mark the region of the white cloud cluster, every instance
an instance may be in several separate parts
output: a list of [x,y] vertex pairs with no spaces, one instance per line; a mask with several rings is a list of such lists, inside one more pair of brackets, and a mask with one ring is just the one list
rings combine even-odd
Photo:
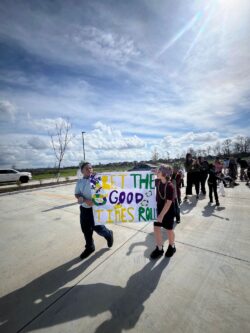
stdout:
[[113,32],[106,32],[96,27],[92,26],[87,26],[85,27],[77,26],[72,33],[67,35],[70,41],[74,43],[74,45],[89,52],[93,56],[97,59],[102,59],[107,61],[113,61],[121,64],[125,64],[131,59],[139,55],[140,53],[138,49],[136,49],[134,42],[131,38],[126,37]]
[[42,138],[33,136],[34,137],[29,138],[27,141],[28,145],[37,150],[43,150],[49,148],[49,146],[48,142],[47,142],[43,139]]
[[0,100],[0,121],[5,122],[14,121],[15,117],[16,109],[15,105],[13,104],[7,100]]
[[117,150],[145,148],[145,142],[141,139],[135,135],[131,137],[125,137],[120,130],[115,129],[110,126],[106,125],[101,122],[98,122],[94,125],[95,129],[86,136],[87,143],[89,147],[93,149],[104,150],[112,150],[117,149]]

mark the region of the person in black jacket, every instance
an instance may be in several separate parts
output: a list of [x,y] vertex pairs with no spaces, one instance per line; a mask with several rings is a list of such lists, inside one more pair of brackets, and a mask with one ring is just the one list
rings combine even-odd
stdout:
[[217,186],[217,179],[221,179],[216,175],[215,168],[215,167],[213,164],[209,164],[209,168],[208,172],[209,176],[208,179],[209,195],[210,203],[213,203],[213,192],[214,194],[215,199],[216,203],[216,206],[219,206],[220,204],[218,199]]
[[185,202],[188,198],[188,195],[192,195],[193,178],[193,174],[192,169],[194,161],[191,154],[189,153],[186,154],[186,159],[184,164],[185,170],[187,174],[186,187],[186,194],[184,200]]
[[200,166],[200,179],[201,191],[203,195],[206,195],[206,190],[205,186],[208,175],[209,164],[208,163],[202,156],[198,157],[199,162]]

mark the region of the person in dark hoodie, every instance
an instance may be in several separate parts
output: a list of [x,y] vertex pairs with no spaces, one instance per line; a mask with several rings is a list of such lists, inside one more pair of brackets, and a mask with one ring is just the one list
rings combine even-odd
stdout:
[[204,158],[204,157],[199,156],[201,157],[198,157],[199,162],[200,166],[200,179],[201,191],[203,195],[206,195],[206,190],[205,186],[208,175],[209,164],[208,163]]
[[213,192],[214,194],[215,199],[216,203],[216,206],[218,206],[220,205],[218,197],[217,188],[217,179],[220,179],[216,174],[215,170],[215,166],[213,164],[209,164],[208,174],[209,174],[208,180],[209,194],[210,203],[213,203]]
[[192,169],[194,161],[191,154],[189,153],[186,154],[186,159],[184,164],[185,170],[187,174],[186,187],[186,194],[184,200],[185,202],[188,198],[188,195],[192,195],[193,177],[193,171]]

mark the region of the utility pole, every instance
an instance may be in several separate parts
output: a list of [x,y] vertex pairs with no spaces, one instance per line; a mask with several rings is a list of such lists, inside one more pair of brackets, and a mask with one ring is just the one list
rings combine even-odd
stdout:
[[84,134],[87,132],[82,131],[82,137],[83,151],[83,159],[85,162],[85,151],[84,138]]

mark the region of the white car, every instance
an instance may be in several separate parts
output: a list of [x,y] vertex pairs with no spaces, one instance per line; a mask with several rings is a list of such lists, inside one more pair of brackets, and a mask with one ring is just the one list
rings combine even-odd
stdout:
[[15,182],[19,181],[22,183],[26,183],[30,180],[32,179],[32,174],[29,172],[24,172],[18,171],[14,169],[0,169],[0,182]]

